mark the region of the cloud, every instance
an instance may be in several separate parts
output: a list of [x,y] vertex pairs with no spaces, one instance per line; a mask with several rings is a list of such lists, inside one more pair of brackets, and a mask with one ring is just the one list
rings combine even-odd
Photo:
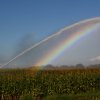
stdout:
[[100,61],[100,56],[96,56],[98,57],[91,58],[90,61]]

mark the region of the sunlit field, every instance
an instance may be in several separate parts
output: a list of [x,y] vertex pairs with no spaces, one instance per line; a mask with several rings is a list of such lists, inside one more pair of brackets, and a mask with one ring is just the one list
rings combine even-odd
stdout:
[[38,70],[29,68],[27,69],[0,69],[0,100],[42,100],[40,99],[45,100],[100,100],[100,68],[77,68],[63,69],[57,70],[59,69],[47,70]]

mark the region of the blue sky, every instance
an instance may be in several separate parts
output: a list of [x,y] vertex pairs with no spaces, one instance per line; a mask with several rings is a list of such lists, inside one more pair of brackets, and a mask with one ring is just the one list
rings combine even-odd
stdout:
[[[0,54],[1,58],[5,58],[5,56],[9,58],[9,59],[6,60],[12,59],[11,58],[13,54],[16,55],[15,51],[16,52],[18,53],[22,51],[21,50],[25,49],[28,45],[19,51],[20,47],[20,45],[18,49],[18,46],[20,43],[26,45],[24,43],[28,41],[21,41],[25,36],[26,38],[28,34],[33,34],[28,37],[30,38],[30,36],[34,36],[33,37],[33,43],[35,40],[35,42],[40,40],[58,30],[65,26],[67,26],[74,23],[84,19],[100,16],[100,0],[1,0],[0,3],[0,48],[1,46]],[[31,42],[30,45],[32,42],[31,40]],[[16,50],[17,49],[19,50]],[[2,62],[2,59],[1,60]]]

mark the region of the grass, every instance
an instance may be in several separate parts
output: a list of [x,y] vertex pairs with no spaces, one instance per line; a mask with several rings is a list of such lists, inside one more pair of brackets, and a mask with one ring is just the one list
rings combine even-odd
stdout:
[[60,95],[48,96],[43,99],[44,100],[100,100],[100,92],[96,92],[92,93],[93,92],[89,92],[85,93],[75,94],[64,95]]

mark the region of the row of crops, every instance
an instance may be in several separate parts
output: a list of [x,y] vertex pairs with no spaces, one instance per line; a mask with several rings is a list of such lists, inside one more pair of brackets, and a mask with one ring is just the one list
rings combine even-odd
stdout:
[[57,70],[43,70],[39,71],[30,69],[4,69],[0,70],[0,100],[20,100],[22,96],[27,95],[32,95],[35,99],[39,100],[44,97],[48,96],[61,95],[73,94],[84,93],[89,91],[94,92],[100,91],[100,69],[98,68],[94,68],[96,69],[75,69]]

